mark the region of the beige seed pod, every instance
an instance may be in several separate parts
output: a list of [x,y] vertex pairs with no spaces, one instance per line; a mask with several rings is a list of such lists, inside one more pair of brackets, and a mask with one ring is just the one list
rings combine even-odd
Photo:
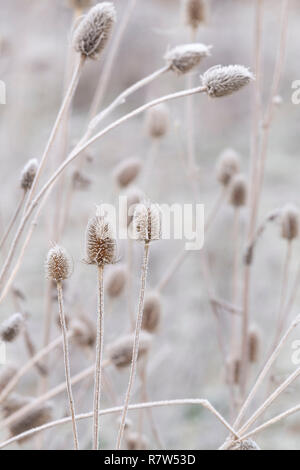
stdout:
[[249,331],[248,336],[248,352],[249,362],[254,363],[258,361],[259,353],[260,353],[261,339],[261,333],[257,326],[252,326]]
[[13,342],[18,336],[22,330],[24,326],[25,319],[23,314],[19,313],[14,313],[16,314],[11,315],[8,319],[1,324],[0,329],[0,339],[5,342]]
[[236,356],[232,356],[227,359],[226,364],[226,383],[229,384],[233,384],[238,385],[240,380],[241,364],[240,359]]
[[106,281],[106,291],[109,297],[114,298],[118,297],[123,291],[125,287],[127,279],[127,270],[125,265],[120,264],[120,265],[113,266],[110,272],[108,273]]
[[[41,426],[52,420],[53,414],[53,406],[48,402],[41,404],[36,407],[18,420],[15,421],[9,425],[9,430],[12,437],[24,432],[30,429]],[[26,437],[19,441],[23,442],[32,436]]]
[[142,329],[147,331],[150,333],[157,331],[161,318],[161,298],[155,291],[146,295],[144,305],[142,324]]
[[229,199],[231,204],[235,207],[240,207],[245,205],[246,204],[247,194],[247,185],[246,178],[241,174],[236,174],[232,179],[229,190]]
[[104,48],[110,36],[116,20],[116,14],[114,5],[110,2],[101,2],[92,8],[84,17],[75,30],[73,36],[73,48],[84,57],[88,57],[92,59],[97,59]]
[[26,397],[16,393],[13,393],[5,400],[1,407],[2,413],[5,418],[9,416],[17,411],[24,406],[29,404],[32,400],[30,397]]
[[185,21],[187,25],[193,29],[197,29],[201,23],[205,23],[207,19],[207,15],[208,11],[207,4],[206,0],[184,0],[184,7]]
[[114,172],[114,177],[117,183],[120,188],[125,188],[135,180],[139,174],[141,170],[142,166],[140,159],[133,157],[125,160],[120,163],[116,168]]
[[[134,334],[130,334],[122,337],[117,340],[108,347],[108,355],[113,364],[118,368],[122,368],[130,366],[132,357],[133,346],[134,340]],[[144,356],[149,350],[151,343],[152,337],[148,332],[142,331],[140,335],[139,349],[138,354],[138,359]]]
[[217,164],[216,169],[216,173],[218,181],[225,187],[227,187],[231,181],[233,176],[239,172],[240,166],[240,161],[239,156],[234,150],[229,148],[224,150],[220,155]]
[[136,432],[130,432],[125,435],[125,438],[127,450],[144,450],[149,449],[149,442],[146,436]]
[[2,392],[6,386],[8,382],[12,379],[17,372],[17,368],[14,365],[8,364],[3,367],[1,367],[0,372],[0,392]]
[[290,241],[298,237],[299,231],[299,211],[295,205],[291,204],[287,204],[282,210],[281,221],[281,237]]
[[74,334],[74,341],[80,346],[87,347],[91,347],[95,344],[96,338],[95,324],[85,315],[81,315],[77,318],[73,319],[70,323],[70,328]]
[[235,450],[261,450],[257,444],[256,443],[256,442],[251,439],[246,439],[240,442],[234,443],[233,444],[228,450],[234,451]]
[[89,264],[94,264],[98,266],[103,266],[109,264],[113,264],[116,260],[116,241],[113,234],[111,225],[104,216],[95,216],[89,220],[86,231],[86,262]]
[[161,239],[161,215],[159,207],[156,205],[148,203],[144,203],[136,206],[133,218],[133,222],[134,236],[137,240],[148,242],[155,240]]
[[59,282],[66,279],[70,277],[72,269],[71,259],[66,250],[58,245],[56,245],[50,249],[48,253],[45,265],[46,267],[46,274],[47,278],[54,281]]
[[169,109],[164,103],[155,106],[151,108],[147,111],[145,120],[146,124],[146,129],[147,133],[151,138],[155,139],[163,137],[168,132],[169,126]]
[[25,165],[22,171],[21,176],[21,187],[24,191],[28,191],[31,187],[33,183],[38,167],[38,163],[37,159],[30,159]]
[[166,62],[170,69],[178,74],[184,74],[188,72],[198,65],[203,58],[210,56],[210,52],[211,46],[207,46],[203,44],[199,43],[188,44],[180,45],[172,49],[166,53],[165,58]]
[[253,74],[245,67],[240,65],[236,65],[222,66],[218,65],[210,68],[201,76],[202,84],[206,89],[207,94],[212,97],[221,97],[229,95],[237,91],[254,79]]

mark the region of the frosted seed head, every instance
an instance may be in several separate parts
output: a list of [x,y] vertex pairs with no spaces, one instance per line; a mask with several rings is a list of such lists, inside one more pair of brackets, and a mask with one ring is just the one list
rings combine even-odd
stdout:
[[[122,337],[117,340],[108,347],[108,355],[113,364],[118,368],[123,368],[128,366],[131,364],[133,347],[134,341],[134,334],[130,334]],[[142,357],[148,352],[151,345],[152,337],[148,332],[142,331],[140,335],[139,349],[138,354],[138,360]]]
[[256,443],[256,442],[251,439],[246,439],[242,441],[231,444],[233,445],[227,450],[232,450],[230,451],[237,450],[261,450],[257,444]]
[[81,315],[77,318],[76,318],[70,322],[70,328],[74,334],[74,340],[79,346],[84,347],[91,347],[95,344],[96,338],[96,334],[95,327],[92,321],[85,315]]
[[246,204],[247,196],[247,185],[246,178],[241,174],[236,174],[232,179],[229,190],[229,199],[231,204],[235,207],[240,207],[245,205]]
[[291,204],[287,204],[282,210],[281,221],[281,234],[282,238],[290,241],[298,237],[299,229],[299,210],[295,205]]
[[12,315],[0,325],[0,337],[2,341],[7,342],[13,342],[18,336],[22,330],[24,326],[25,318],[23,317],[25,316],[20,313],[16,313]]
[[70,256],[64,248],[58,245],[54,245],[49,251],[47,256],[45,265],[46,269],[46,275],[48,279],[58,282],[68,279],[71,275],[72,271],[72,265]]
[[21,187],[24,191],[28,191],[31,187],[33,183],[38,167],[38,163],[37,159],[30,159],[25,165],[22,171],[21,176]]
[[147,331],[150,333],[154,333],[158,328],[161,318],[161,310],[162,308],[160,295],[154,292],[146,295],[144,304],[142,324],[142,329]]
[[98,266],[102,266],[115,263],[116,259],[116,242],[111,225],[107,219],[103,216],[95,216],[89,220],[86,231],[86,257],[85,261],[89,264],[93,264]]
[[132,157],[125,160],[119,164],[116,168],[114,173],[114,177],[117,183],[120,188],[125,188],[134,181],[140,172],[142,165],[140,159]]
[[147,133],[151,138],[155,139],[163,137],[168,131],[169,127],[169,108],[164,104],[160,104],[151,108],[147,111],[145,120],[146,124],[146,129]]
[[221,97],[229,95],[237,91],[254,79],[253,74],[245,67],[240,65],[236,65],[222,66],[218,65],[213,67],[209,69],[201,76],[202,84],[206,89],[207,94],[212,97]]
[[178,46],[172,49],[166,53],[165,58],[166,62],[170,69],[178,74],[184,74],[188,72],[198,65],[202,59],[209,56],[211,47],[200,43],[194,43],[190,44],[186,44]]
[[[37,427],[41,426],[45,424],[53,419],[53,406],[49,401],[39,405],[20,418],[9,425],[10,436],[15,436],[28,430]],[[24,442],[24,441],[32,436],[28,436],[23,438],[20,442]]]
[[133,218],[133,222],[134,238],[135,238],[141,241],[148,242],[155,240],[161,239],[161,213],[159,208],[157,205],[148,203],[143,203],[136,206]]
[[87,57],[93,59],[97,59],[104,48],[110,36],[116,20],[116,14],[114,5],[110,2],[102,2],[93,7],[84,17],[75,30],[73,36],[73,46],[76,51],[80,53],[83,57]]
[[240,162],[239,155],[232,149],[225,149],[220,155],[217,164],[216,169],[216,173],[218,181],[225,187],[227,187],[231,181],[233,176],[239,172],[240,166]]
[[117,265],[112,267],[111,271],[108,273],[106,281],[106,291],[109,297],[114,298],[115,298],[121,295],[125,287],[127,279],[127,270],[125,265]]
[[208,12],[206,0],[184,0],[184,9],[185,21],[187,25],[193,29],[197,29],[201,23],[205,23],[207,19],[207,12]]
[[1,409],[2,413],[5,418],[17,411],[24,406],[30,403],[33,400],[29,397],[23,396],[19,394],[15,393],[13,393],[7,398],[5,400],[1,407]]

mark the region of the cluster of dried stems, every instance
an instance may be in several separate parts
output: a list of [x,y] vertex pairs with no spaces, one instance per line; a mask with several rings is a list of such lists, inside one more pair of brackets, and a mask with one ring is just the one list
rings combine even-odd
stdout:
[[[0,401],[3,417],[0,427],[10,430],[10,438],[0,444],[1,449],[14,442],[23,442],[40,431],[71,421],[75,449],[79,449],[83,436],[79,436],[77,422],[93,416],[93,450],[101,448],[99,417],[112,413],[121,414],[115,448],[120,449],[124,439],[128,449],[143,449],[150,445],[143,433],[144,409],[158,447],[164,446],[150,409],[157,407],[191,404],[205,406],[225,427],[230,435],[220,449],[257,450],[257,444],[248,438],[300,409],[299,404],[255,428],[249,429],[300,374],[299,367],[249,416],[250,406],[265,378],[270,378],[270,371],[294,329],[300,322],[298,316],[286,330],[287,319],[293,305],[300,279],[300,267],[289,297],[290,265],[293,244],[299,233],[299,214],[297,208],[290,204],[271,213],[257,226],[259,204],[262,190],[269,134],[279,88],[285,49],[289,0],[282,0],[280,37],[272,87],[265,113],[261,97],[262,81],[261,57],[264,0],[255,0],[255,46],[253,120],[250,179],[241,173],[239,155],[230,147],[221,154],[216,167],[216,175],[221,190],[206,219],[205,228],[206,239],[224,200],[228,200],[233,209],[232,297],[227,301],[217,298],[210,274],[208,257],[205,248],[201,254],[201,262],[212,311],[217,321],[218,335],[230,396],[231,418],[227,420],[205,399],[187,399],[150,402],[147,393],[147,367],[152,339],[160,325],[162,292],[189,252],[180,252],[153,291],[146,292],[150,245],[161,236],[161,216],[158,206],[143,201],[142,191],[134,190],[131,186],[140,173],[147,177],[161,138],[169,131],[170,117],[166,102],[186,97],[186,174],[196,202],[199,198],[195,142],[194,95],[204,94],[216,99],[236,93],[254,79],[254,75],[243,65],[214,66],[202,73],[200,82],[194,84],[193,71],[212,54],[211,47],[196,41],[198,30],[208,19],[207,2],[203,0],[184,0],[183,6],[190,42],[167,51],[162,67],[126,89],[105,108],[101,107],[123,36],[137,1],[130,0],[118,25],[114,4],[104,1],[86,11],[91,2],[71,1],[74,10],[72,46],[68,52],[65,95],[40,161],[31,160],[25,165],[20,182],[21,196],[9,223],[3,233],[0,244],[4,259],[0,275],[0,303],[11,292],[18,312],[2,323],[0,330],[1,341],[11,342],[23,335],[30,357],[21,368],[6,367],[0,374]],[[43,336],[43,347],[37,352],[30,335],[23,294],[12,287],[45,203],[55,187],[56,191],[53,231],[55,241],[60,241],[70,212],[73,194],[76,189],[87,189],[90,180],[83,173],[86,149],[121,124],[147,111],[146,128],[152,143],[147,172],[138,158],[123,160],[114,172],[116,191],[126,190],[130,207],[135,206],[134,212],[127,215],[128,239],[126,264],[118,263],[117,242],[107,215],[100,208],[87,224],[84,264],[96,266],[97,316],[95,323],[85,317],[65,313],[63,297],[65,281],[71,276],[73,268],[71,258],[63,247],[53,243],[46,258],[47,302]],[[274,338],[268,359],[252,388],[248,389],[249,365],[260,360],[260,331],[250,320],[249,298],[254,251],[268,223],[280,220],[281,234],[287,246]],[[61,143],[60,156],[55,162],[54,171],[41,182],[53,149],[61,134],[65,135],[73,100],[85,63],[99,58],[115,30],[90,110],[86,131],[66,157],[66,142]],[[98,130],[99,124],[130,96],[166,73],[186,75],[186,89],[149,101]],[[106,290],[109,305],[127,289],[130,332],[106,348],[104,333],[104,320],[110,309],[105,307],[104,294]],[[129,368],[128,385],[122,406],[101,409],[102,392],[111,387],[107,366],[113,366],[117,370]],[[76,415],[72,388],[76,383],[87,381],[94,373],[94,398],[92,412]],[[140,276],[140,289],[136,315],[133,308],[132,287],[133,264],[132,247],[137,239],[143,245],[143,258]],[[32,399],[13,393],[19,382],[34,366],[38,370],[40,395]],[[49,390],[49,356],[63,346],[65,381]],[[68,342],[81,348],[93,359],[91,352],[95,346],[95,363],[75,375],[71,373],[72,360]],[[53,421],[50,400],[66,391],[71,416]],[[62,336],[50,341],[54,306],[56,295]],[[246,239],[246,250],[242,257],[241,213],[247,205],[250,213]],[[141,403],[130,405],[137,372],[141,383]],[[132,431],[127,415],[130,410],[139,410],[139,432]],[[229,342],[225,340],[220,324],[220,315],[225,313],[229,326]],[[67,189],[62,183],[66,168],[77,162]],[[9,239],[10,243],[8,250],[2,250]],[[106,266],[112,264],[111,270],[106,274]],[[239,278],[244,279],[241,293]]]

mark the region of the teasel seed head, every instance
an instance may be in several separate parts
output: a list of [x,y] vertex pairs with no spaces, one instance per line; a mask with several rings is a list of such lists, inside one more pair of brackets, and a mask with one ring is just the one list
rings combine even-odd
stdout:
[[85,261],[89,264],[93,264],[98,266],[102,266],[115,263],[116,259],[116,241],[113,234],[110,222],[103,216],[95,216],[89,220],[86,231],[86,257]]
[[237,91],[254,79],[253,74],[245,67],[240,65],[236,65],[222,66],[218,65],[210,68],[201,76],[202,84],[206,89],[207,94],[212,97],[221,97],[229,95]]
[[[53,416],[53,406],[50,402],[46,402],[39,405],[20,418],[9,425],[9,430],[12,437],[22,433],[30,429],[41,426],[52,420]],[[26,437],[19,441],[23,442],[32,436]]]
[[[134,341],[134,334],[130,334],[121,337],[113,343],[108,347],[108,355],[113,364],[118,368],[122,368],[130,366],[132,358],[133,345]],[[138,358],[139,359],[145,355],[148,352],[151,345],[152,337],[153,336],[143,330],[140,335]]]
[[185,20],[187,25],[193,29],[197,29],[201,23],[205,23],[207,19],[207,4],[206,0],[184,0],[184,6]]
[[125,160],[120,163],[116,168],[114,173],[114,177],[117,183],[120,188],[125,188],[134,181],[140,172],[142,165],[140,159],[132,157]]
[[148,331],[149,333],[153,333],[157,331],[161,318],[161,300],[160,296],[155,291],[146,295],[144,304],[142,324],[142,329]]
[[224,150],[220,155],[217,163],[216,170],[217,178],[220,183],[225,187],[229,185],[231,181],[233,176],[239,172],[240,166],[240,161],[239,156],[234,150],[229,148]]
[[46,275],[48,279],[58,282],[68,279],[71,275],[72,271],[72,266],[71,259],[65,249],[58,245],[54,245],[49,251],[47,256],[45,265],[46,267]]
[[121,295],[125,287],[127,279],[127,270],[125,265],[120,264],[112,267],[111,271],[108,273],[106,281],[106,291],[108,296],[112,298],[115,298]]
[[13,393],[7,398],[6,398],[1,407],[1,409],[2,413],[5,418],[9,416],[17,411],[24,406],[29,404],[32,400],[30,397],[23,396],[19,394],[15,393]]
[[21,188],[25,191],[29,191],[33,183],[38,167],[38,163],[37,159],[30,159],[25,165],[22,171],[21,176]]
[[198,65],[203,58],[210,56],[210,52],[211,46],[207,46],[203,44],[199,43],[188,44],[180,45],[172,49],[165,54],[165,59],[171,70],[179,74],[184,74],[188,72]]
[[156,139],[163,137],[168,132],[169,126],[169,108],[163,103],[150,108],[146,114],[146,129],[147,133],[151,138]]
[[142,434],[135,432],[130,432],[126,434],[125,438],[127,450],[144,450],[149,449],[149,442],[146,436]]
[[70,323],[70,328],[74,334],[74,341],[80,346],[87,347],[91,347],[95,344],[96,338],[95,326],[91,320],[85,315],[81,315],[73,319]]
[[13,342],[18,336],[22,330],[24,326],[25,320],[24,315],[20,313],[16,313],[12,315],[0,325],[0,339],[5,342]]
[[299,211],[295,205],[291,204],[287,204],[282,210],[281,223],[281,234],[282,238],[290,241],[298,237],[299,231]]
[[161,215],[159,207],[156,205],[148,203],[143,203],[136,206],[133,218],[133,222],[134,234],[135,238],[141,241],[148,242],[160,239],[161,237]]
[[12,364],[8,364],[3,367],[1,367],[0,372],[0,392],[2,392],[4,388],[5,388],[7,384],[14,376],[17,372],[17,368],[13,365]]
[[116,20],[116,14],[114,5],[110,2],[101,2],[92,8],[85,16],[74,31],[73,38],[73,48],[84,57],[93,59],[97,59],[104,48],[110,36]]
[[235,450],[261,450],[257,444],[256,443],[256,442],[251,439],[246,439],[242,441],[234,443],[232,445],[228,450],[234,451]]
[[249,362],[254,363],[258,361],[260,351],[261,341],[261,333],[257,326],[253,326],[249,329],[248,338],[248,348]]
[[234,175],[230,184],[230,186],[229,191],[230,189],[229,195],[230,203],[235,207],[240,207],[245,205],[246,204],[247,196],[247,185],[246,178],[241,174],[238,174]]

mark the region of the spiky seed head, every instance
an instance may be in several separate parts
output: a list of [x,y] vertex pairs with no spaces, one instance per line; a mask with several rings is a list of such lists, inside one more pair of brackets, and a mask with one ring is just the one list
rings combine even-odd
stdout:
[[110,2],[102,2],[93,7],[85,16],[74,31],[73,38],[73,46],[76,51],[80,53],[83,57],[87,57],[93,59],[97,59],[104,48],[110,36],[116,20],[116,13],[114,5]]
[[254,363],[258,361],[259,353],[260,353],[261,339],[261,333],[258,327],[254,325],[249,329],[248,338],[248,352],[249,362]]
[[30,159],[25,165],[22,171],[21,176],[21,187],[24,191],[28,191],[31,187],[35,178],[38,167],[38,163],[37,159]]
[[[108,347],[108,355],[113,364],[118,368],[123,368],[128,366],[131,364],[133,347],[134,341],[134,334],[129,334],[121,337],[113,343]],[[149,350],[152,341],[152,337],[148,332],[142,331],[140,335],[139,347],[138,356],[139,359],[145,355]]]
[[201,23],[205,23],[207,19],[207,4],[206,0],[184,0],[184,5],[185,21],[187,25],[193,29],[197,29]]
[[163,137],[168,131],[169,127],[169,108],[163,103],[150,108],[146,114],[146,129],[147,133],[151,138],[155,139]]
[[287,204],[282,210],[281,221],[281,234],[282,238],[290,241],[298,237],[299,231],[299,210],[295,205],[291,204]]
[[86,231],[86,262],[89,264],[93,264],[99,266],[103,266],[109,264],[113,264],[116,260],[116,240],[115,240],[110,222],[103,216],[95,216],[89,220]]
[[73,319],[70,323],[70,328],[74,334],[74,339],[76,343],[80,346],[85,347],[91,347],[95,344],[96,338],[96,334],[94,325],[92,321],[85,315],[81,315]]
[[130,432],[126,434],[125,438],[127,450],[144,450],[149,449],[149,442],[146,436],[136,432]]
[[207,94],[212,97],[221,97],[229,95],[237,91],[254,79],[253,74],[245,67],[240,65],[236,65],[222,66],[218,65],[210,68],[201,76],[202,84],[206,89]]
[[261,450],[257,443],[251,439],[246,439],[242,441],[234,443],[233,444],[228,450],[232,450],[230,451],[237,450]]
[[231,181],[233,176],[239,172],[240,166],[240,159],[238,154],[234,150],[229,148],[224,150],[220,155],[217,163],[216,170],[217,178],[220,183],[225,187],[227,187]]
[[198,65],[203,58],[210,56],[210,52],[211,46],[207,46],[203,44],[199,43],[188,44],[180,45],[172,49],[166,53],[165,58],[166,62],[170,69],[178,74],[184,74],[188,72]]
[[137,240],[148,242],[160,239],[161,235],[161,215],[159,207],[156,205],[145,202],[136,206],[133,218],[133,222],[134,236]]
[[58,282],[68,279],[71,275],[72,271],[72,265],[70,256],[64,248],[58,245],[54,245],[49,251],[47,256],[45,266],[46,264],[46,275],[48,279]]
[[81,9],[85,9],[91,7],[94,2],[92,1],[94,0],[68,0],[68,2],[71,8]]
[[23,396],[19,394],[15,393],[12,393],[8,398],[7,397],[1,407],[1,410],[5,418],[9,416],[17,411],[24,406],[29,404],[32,400],[30,397]]
[[235,207],[240,207],[245,205],[246,204],[247,196],[247,184],[245,176],[241,174],[238,174],[234,175],[230,184],[229,193],[229,199],[231,204]]
[[73,186],[75,190],[79,190],[83,191],[87,189],[91,184],[91,179],[86,176],[81,172],[77,170],[75,170],[72,176],[72,180]]
[[114,173],[114,177],[117,183],[120,188],[124,188],[134,181],[140,172],[142,165],[140,159],[132,157],[125,160],[119,164],[116,168]]
[[17,372],[17,368],[14,365],[8,364],[3,367],[1,367],[0,372],[0,393],[5,388],[7,384],[14,376]]
[[2,341],[7,342],[13,342],[18,336],[22,330],[25,320],[24,315],[20,313],[16,313],[12,315],[0,325],[0,337]]
[[126,193],[127,201],[127,228],[132,223],[135,207],[143,200],[144,196],[141,190],[137,188],[132,188]]
[[142,325],[142,329],[147,331],[153,333],[157,331],[161,318],[161,300],[160,295],[155,292],[147,294],[145,299],[143,313]]
[[[45,402],[45,403],[38,405],[33,409],[23,416],[9,425],[9,429],[11,436],[15,436],[24,432],[30,429],[41,426],[45,424],[53,419],[53,406],[50,402]],[[29,436],[24,438],[19,442],[23,442],[27,439],[31,437]]]
[[125,287],[127,279],[127,270],[125,265],[117,265],[113,266],[111,270],[108,274],[106,281],[106,291],[109,297],[114,298],[115,298],[121,295]]

